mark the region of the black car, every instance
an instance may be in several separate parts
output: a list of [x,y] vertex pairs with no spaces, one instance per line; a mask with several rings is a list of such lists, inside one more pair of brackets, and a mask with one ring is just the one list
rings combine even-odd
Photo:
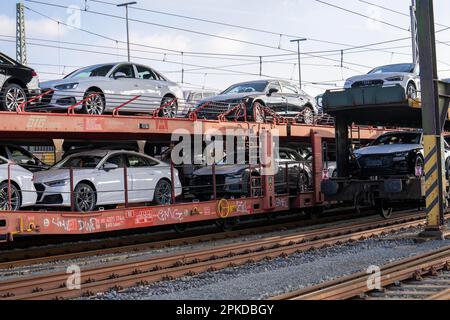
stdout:
[[15,145],[0,143],[0,156],[12,161],[18,165],[32,172],[36,172],[45,170],[49,169],[50,166],[44,163],[31,153],[25,149],[19,146]]
[[0,87],[1,91],[0,96],[0,111],[16,111],[18,106],[29,99],[32,96],[34,96],[40,93],[39,86],[39,81],[37,73],[32,69],[20,64],[2,53],[0,53]]
[[[217,96],[205,99],[199,102],[194,111],[199,119],[218,120],[219,116],[229,112],[226,117],[228,119],[241,121],[245,119],[245,113],[240,110],[233,111],[239,105],[244,104],[248,121],[263,122],[270,116],[280,116],[284,118],[295,119],[299,122],[310,124],[314,123],[314,117],[319,111],[315,99],[307,94],[298,87],[298,85],[288,81],[270,80],[262,80],[235,84]],[[264,112],[265,108],[272,112]]]
[[[233,196],[237,197],[244,196],[261,196],[261,180],[257,181],[261,173],[258,166],[252,166],[251,172],[249,164],[228,164],[227,156],[215,166],[216,186],[217,196],[222,197]],[[302,157],[299,153],[292,149],[284,148],[280,148],[275,155],[276,166],[275,183],[277,193],[287,192],[287,185],[290,192],[300,192],[308,190],[312,186],[313,180],[313,174],[311,162]],[[213,181],[212,166],[207,166],[193,172],[193,177],[192,194],[199,199],[210,200],[213,194]],[[233,163],[237,163],[236,154],[230,154],[233,159]],[[252,192],[250,192],[250,184],[252,180]],[[288,180],[286,177],[286,172],[288,175]],[[248,160],[248,153],[246,157]]]
[[[420,168],[423,175],[424,161],[423,132],[415,131],[405,132],[393,132],[385,134],[381,136],[369,145],[354,152],[358,175],[364,177],[404,175],[418,175],[416,168]],[[450,146],[445,142],[445,167],[448,175],[450,168]]]

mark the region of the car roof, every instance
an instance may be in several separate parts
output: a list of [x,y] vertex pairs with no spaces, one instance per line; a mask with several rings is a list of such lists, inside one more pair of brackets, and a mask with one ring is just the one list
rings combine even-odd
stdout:
[[77,156],[95,156],[102,157],[102,158],[106,156],[120,153],[131,154],[148,157],[147,155],[139,153],[134,151],[127,150],[121,149],[123,150],[95,150],[85,151],[78,153],[74,153],[69,156],[69,158],[71,158]]

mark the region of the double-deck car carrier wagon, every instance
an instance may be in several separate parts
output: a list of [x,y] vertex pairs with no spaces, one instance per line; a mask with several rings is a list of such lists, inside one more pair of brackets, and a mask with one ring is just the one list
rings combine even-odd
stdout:
[[[101,141],[149,141],[156,146],[169,146],[174,143],[171,136],[175,132],[183,132],[189,136],[199,135],[203,137],[213,131],[225,136],[232,132],[238,132],[242,135],[265,133],[273,137],[278,137],[281,144],[304,143],[312,145],[312,179],[310,188],[293,193],[289,191],[289,178],[286,182],[288,191],[277,194],[274,176],[258,175],[251,178],[258,181],[253,187],[261,190],[247,196],[235,197],[218,197],[217,188],[220,183],[214,175],[210,185],[211,199],[200,201],[194,198],[172,201],[169,205],[152,206],[145,203],[139,204],[128,204],[129,188],[126,169],[124,170],[123,189],[115,191],[125,193],[125,202],[113,208],[104,207],[92,212],[76,212],[72,210],[50,209],[38,209],[23,211],[0,211],[0,234],[5,241],[12,241],[16,235],[54,235],[99,233],[167,225],[184,225],[192,222],[234,219],[238,217],[322,207],[325,203],[320,188],[323,175],[323,146],[324,142],[333,143],[335,136],[334,127],[329,125],[310,125],[273,122],[273,123],[230,122],[223,120],[199,121],[192,117],[183,119],[171,118],[160,118],[157,113],[151,116],[127,116],[119,114],[119,109],[111,115],[92,115],[68,113],[49,113],[23,112],[22,108],[18,108],[17,112],[0,112],[0,135],[9,141],[46,140],[54,141],[57,155],[62,149],[64,140]],[[370,141],[385,133],[384,129],[368,127],[357,130],[359,140]],[[168,160],[173,175],[176,167]],[[74,191],[71,173],[71,198]],[[286,164],[286,172],[290,170],[289,164]]]

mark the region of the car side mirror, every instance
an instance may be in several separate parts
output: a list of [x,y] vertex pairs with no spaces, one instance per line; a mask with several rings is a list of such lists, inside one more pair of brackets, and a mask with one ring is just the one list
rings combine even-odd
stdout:
[[269,97],[273,95],[274,94],[279,92],[279,90],[275,88],[271,88],[271,90],[270,88],[267,94]]
[[114,170],[119,168],[119,166],[115,164],[109,163],[107,163],[103,165],[103,170],[108,171]]
[[125,73],[121,72],[116,72],[114,75],[114,79],[127,78],[127,75]]

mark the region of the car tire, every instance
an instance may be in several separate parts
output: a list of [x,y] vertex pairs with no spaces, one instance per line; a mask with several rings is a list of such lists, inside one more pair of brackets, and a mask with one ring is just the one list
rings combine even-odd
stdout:
[[74,207],[75,211],[80,212],[90,212],[94,210],[96,206],[97,200],[97,195],[95,190],[90,184],[84,183],[80,183],[75,187],[73,196],[74,202]]
[[314,124],[314,112],[311,107],[307,106],[302,112],[303,116],[303,123],[306,124],[310,125]]
[[161,103],[161,108],[162,108],[159,112],[158,116],[162,118],[175,118],[177,114],[178,110],[178,106],[177,101],[176,101],[170,105],[163,108],[162,107],[175,99],[171,97],[164,97]]
[[160,180],[157,184],[155,188],[153,200],[154,203],[158,205],[168,205],[172,203],[172,187],[170,182],[166,180]]
[[422,169],[422,176],[426,175],[425,174],[424,169],[424,159],[422,155],[418,154],[416,157],[414,165],[414,174],[415,176],[416,167],[421,167]]
[[22,199],[20,189],[18,188],[13,184],[11,184],[11,207],[9,204],[9,199],[8,182],[4,181],[6,182],[1,183],[0,186],[0,211],[18,211],[21,207],[22,203]]
[[307,191],[309,187],[309,179],[308,174],[304,171],[303,171],[299,173],[298,177],[297,188],[297,192],[300,193]]
[[259,102],[255,102],[253,105],[252,110],[252,120],[256,123],[264,123],[266,122],[266,118],[264,110],[264,106]]
[[24,89],[20,86],[16,84],[8,84],[2,92],[1,106],[1,110],[3,111],[16,112],[19,105],[27,101],[27,95]]
[[409,82],[406,89],[406,95],[407,99],[416,99],[417,97],[417,90],[416,86],[413,82]]
[[84,94],[84,99],[86,99],[90,96],[93,95],[93,96],[83,103],[81,111],[82,114],[98,115],[102,115],[104,113],[105,109],[105,100],[103,96],[100,92],[94,91],[89,91]]

